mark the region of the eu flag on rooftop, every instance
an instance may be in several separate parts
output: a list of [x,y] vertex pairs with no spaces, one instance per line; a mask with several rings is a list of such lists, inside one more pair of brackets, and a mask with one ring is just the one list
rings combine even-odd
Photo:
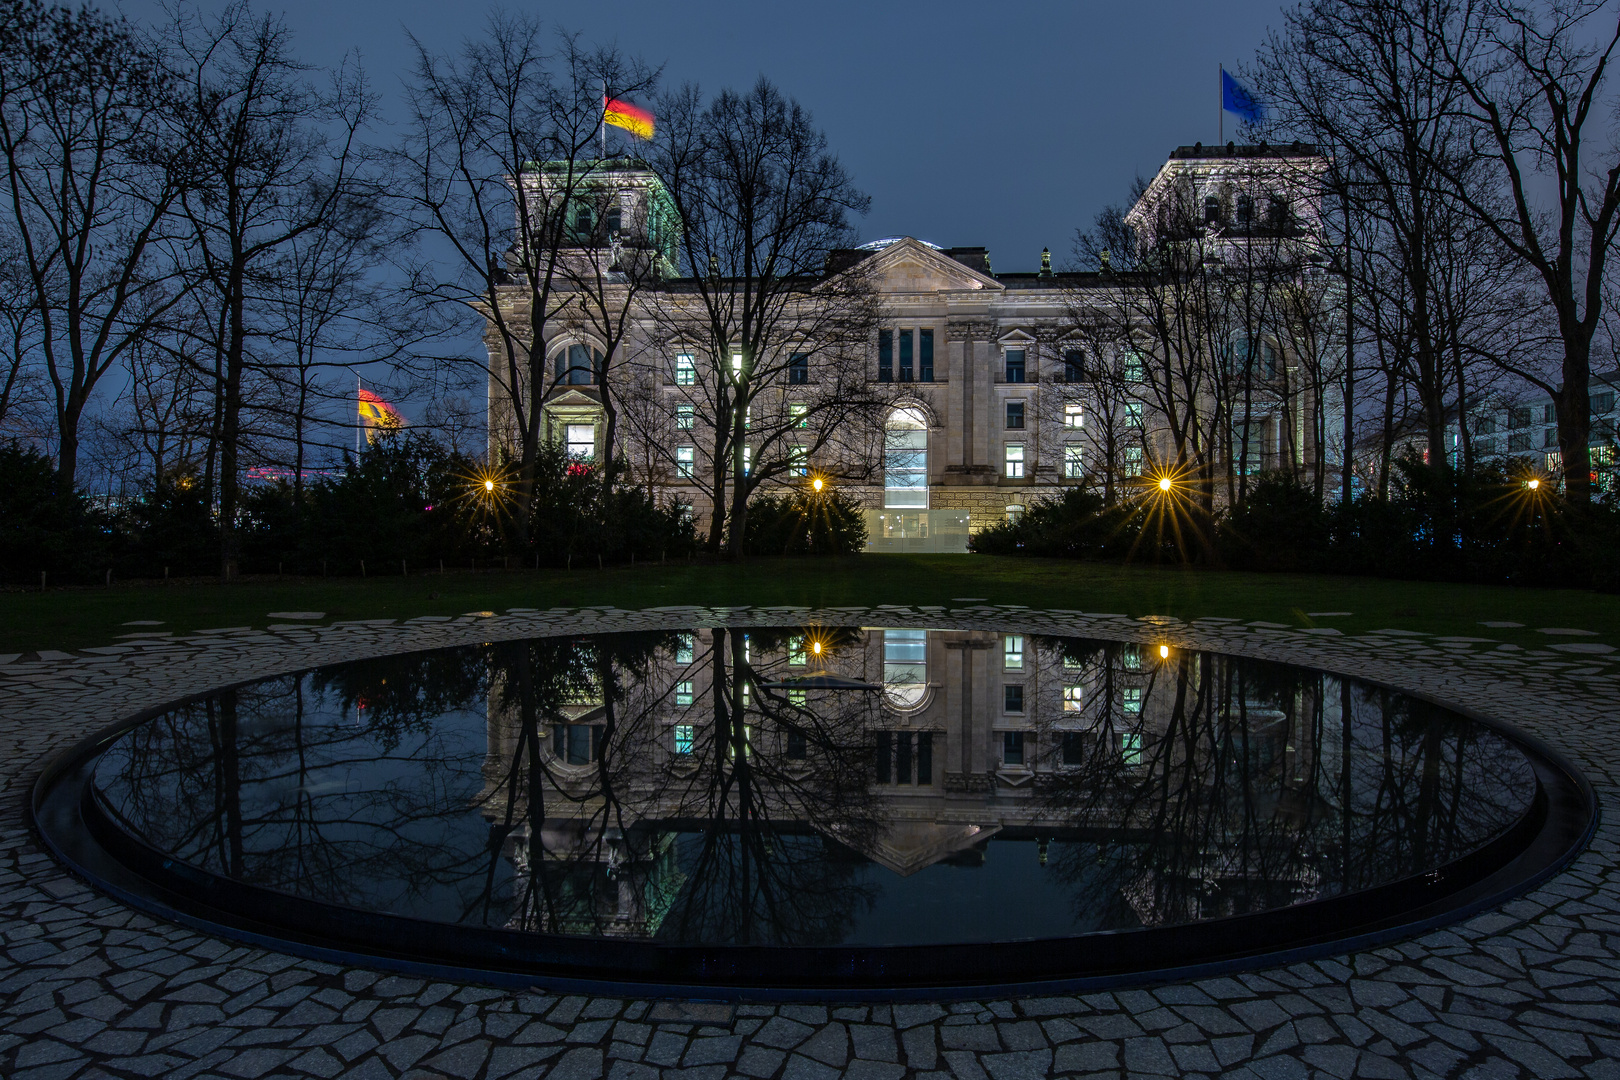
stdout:
[[1231,74],[1226,72],[1223,66],[1221,70],[1222,90],[1222,106],[1225,111],[1233,113],[1248,123],[1259,123],[1265,119],[1265,108],[1250,90],[1237,81]]

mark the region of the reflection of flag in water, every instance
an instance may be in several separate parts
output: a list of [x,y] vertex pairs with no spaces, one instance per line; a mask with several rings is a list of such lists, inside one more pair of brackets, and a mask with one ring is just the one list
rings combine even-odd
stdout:
[[604,120],[606,124],[620,127],[643,139],[650,139],[654,136],[655,124],[653,114],[649,111],[612,97],[604,97]]
[[362,388],[358,390],[358,415],[361,421],[369,424],[368,439],[374,437],[377,431],[398,429],[404,426],[403,419],[392,406],[375,394]]

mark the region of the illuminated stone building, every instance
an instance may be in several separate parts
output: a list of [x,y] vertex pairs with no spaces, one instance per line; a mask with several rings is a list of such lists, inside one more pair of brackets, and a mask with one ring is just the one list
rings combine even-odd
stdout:
[[[1334,455],[1343,413],[1328,371],[1340,342],[1332,312],[1303,339],[1274,298],[1281,285],[1295,298],[1314,284],[1330,309],[1334,295],[1326,256],[1320,251],[1320,183],[1327,161],[1311,147],[1231,146],[1175,150],[1126,217],[1141,247],[1131,265],[1154,268],[1196,246],[1198,281],[1219,281],[1219,295],[1152,299],[1183,325],[1159,336],[1197,341],[1204,359],[1169,355],[1152,344],[1152,320],[1125,310],[1143,290],[1175,291],[1142,271],[1055,272],[1045,251],[1038,272],[995,272],[986,248],[943,247],[907,236],[874,241],[829,261],[830,273],[862,273],[876,291],[880,313],[863,357],[869,379],[885,385],[886,406],[868,435],[793,462],[782,482],[820,472],[862,501],[872,545],[877,550],[964,550],[968,535],[1076,484],[1109,481],[1111,492],[1177,459],[1178,438],[1194,440],[1216,478],[1280,468],[1303,470]],[[638,424],[620,424],[619,448],[637,482],[694,505],[699,523],[708,522],[706,497],[694,480],[706,475],[713,438],[698,385],[705,360],[671,342],[668,326],[692,280],[671,276],[634,292],[635,317],[610,370],[610,388]],[[632,163],[618,163],[606,176],[610,210],[581,211],[570,257],[585,264],[648,251],[674,269],[676,229],[655,178]],[[601,339],[584,320],[558,317],[547,344],[546,434],[583,458],[602,453]],[[496,379],[491,381],[489,414],[491,451],[512,442],[512,412]],[[782,380],[782,401],[816,385],[818,361],[810,360]],[[489,335],[492,364],[501,363],[499,337]],[[567,286],[560,286],[559,313],[568,314]]]

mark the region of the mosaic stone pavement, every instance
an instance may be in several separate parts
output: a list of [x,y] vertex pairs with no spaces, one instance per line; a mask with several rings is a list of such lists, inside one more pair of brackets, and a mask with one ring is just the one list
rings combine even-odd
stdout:
[[1610,807],[1620,779],[1620,662],[1606,660],[1601,643],[1525,650],[1483,636],[1442,638],[1394,630],[1349,637],[1330,629],[1084,614],[981,605],[950,608],[664,608],[646,612],[512,609],[508,614],[220,629],[184,638],[152,637],[76,654],[0,655],[0,1077],[17,1080],[105,1077],[308,1077],[596,1080],[939,1077],[971,1080],[1093,1076],[1620,1078],[1620,890],[1613,814],[1575,864],[1534,892],[1468,921],[1385,948],[1223,977],[1083,996],[882,1005],[733,1005],[573,996],[447,983],[305,960],[222,940],[131,911],[70,877],[38,845],[25,822],[24,799],[44,760],[82,736],[139,709],[230,682],[368,655],[537,634],[686,626],[709,622],[792,625],[810,621],[1063,633],[1152,641],[1294,662],[1369,678],[1504,719],[1545,738],[1577,761]]

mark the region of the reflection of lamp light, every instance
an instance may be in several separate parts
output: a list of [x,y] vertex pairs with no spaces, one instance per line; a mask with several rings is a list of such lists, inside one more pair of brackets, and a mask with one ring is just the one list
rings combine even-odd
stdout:
[[1159,654],[1162,659],[1168,659],[1170,654],[1170,649],[1168,645],[1161,645],[1159,648]]
[[1532,491],[1538,490],[1540,485],[1540,480],[1537,478],[1532,478],[1527,483],[1527,487]]

